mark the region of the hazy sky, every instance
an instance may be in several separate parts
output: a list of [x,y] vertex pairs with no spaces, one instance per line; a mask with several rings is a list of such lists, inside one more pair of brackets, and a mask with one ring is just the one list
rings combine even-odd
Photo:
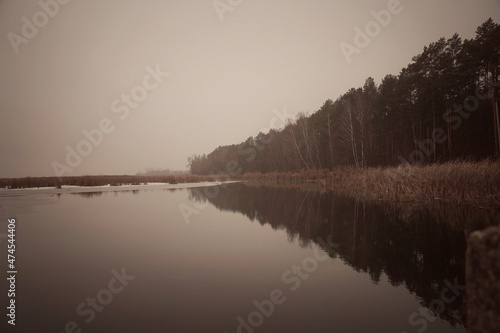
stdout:
[[[361,28],[374,19],[369,12],[386,9],[393,0],[220,0],[218,13],[212,0],[42,0],[0,0],[0,159],[0,177],[54,176],[53,161],[68,175],[97,174],[133,174],[146,168],[185,169],[189,154],[208,153],[218,146],[240,142],[268,127],[276,109],[292,114],[315,111],[328,99],[335,99],[352,87],[360,87],[368,76],[373,76],[378,84],[386,74],[398,74],[424,46],[440,37],[451,37],[456,31],[464,38],[474,37],[476,27],[490,17],[500,23],[500,0],[402,0],[397,12],[379,32],[373,30],[370,44],[352,56],[349,64],[339,46],[343,42],[354,45],[355,27]],[[67,163],[67,147],[86,154],[79,162],[75,156]],[[91,131],[100,127],[108,133],[94,132],[94,144],[86,140],[82,130]],[[44,14],[42,3],[50,15]]]

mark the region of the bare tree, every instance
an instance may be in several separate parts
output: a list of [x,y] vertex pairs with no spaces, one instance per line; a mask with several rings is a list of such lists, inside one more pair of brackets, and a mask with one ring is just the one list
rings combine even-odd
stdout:
[[310,168],[303,155],[301,151],[300,146],[297,140],[297,135],[296,137],[294,129],[295,125],[294,124],[290,124],[287,126],[289,129],[289,141],[293,144],[293,148],[294,146],[296,152],[300,158],[306,169],[310,169]]
[[339,137],[341,140],[349,145],[352,151],[352,155],[353,157],[354,163],[357,167],[359,166],[358,153],[358,148],[356,143],[356,139],[354,129],[354,121],[355,117],[353,115],[353,109],[351,105],[350,101],[344,101],[343,108],[343,114],[341,118],[341,124],[340,128]]
[[357,93],[356,96],[357,106],[354,113],[359,127],[360,155],[361,153],[360,160],[360,167],[366,167],[365,146],[365,124],[368,112],[368,108],[364,99],[361,93]]
[[302,136],[308,159],[309,157],[309,163],[312,168],[315,168],[315,166],[311,151],[311,141],[309,133],[308,123],[308,119],[307,115],[303,113],[299,113],[298,116],[296,124],[299,130],[302,135]]
[[333,167],[333,155],[332,142],[331,131],[330,114],[327,115],[328,129],[328,136],[329,146],[330,154],[331,166],[329,167]]

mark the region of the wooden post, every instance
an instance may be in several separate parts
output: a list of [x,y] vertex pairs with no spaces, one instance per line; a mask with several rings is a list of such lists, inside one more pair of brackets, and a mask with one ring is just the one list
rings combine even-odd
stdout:
[[490,227],[488,229],[471,233],[468,239],[467,260],[466,266],[467,296],[467,324],[469,333],[496,333],[500,332],[500,227]]
[[497,144],[496,151],[497,156],[500,156],[500,116],[498,106],[498,100],[494,101],[495,105],[496,123],[496,132],[497,136],[496,140]]

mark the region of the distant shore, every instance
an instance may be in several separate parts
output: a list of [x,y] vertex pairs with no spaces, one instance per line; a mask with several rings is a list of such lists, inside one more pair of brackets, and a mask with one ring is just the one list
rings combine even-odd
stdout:
[[189,183],[210,182],[220,181],[220,177],[212,176],[203,176],[187,174],[180,174],[178,175],[155,176],[135,175],[106,175],[59,177],[34,177],[12,178],[0,178],[0,188],[16,189],[29,188],[60,188],[63,186],[79,186],[84,187],[107,186],[143,185],[152,183],[169,184]]

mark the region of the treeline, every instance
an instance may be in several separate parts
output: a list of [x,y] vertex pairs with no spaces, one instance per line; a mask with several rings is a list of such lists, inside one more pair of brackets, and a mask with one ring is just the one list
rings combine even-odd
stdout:
[[500,123],[498,107],[499,89],[500,26],[490,18],[477,29],[475,38],[462,40],[457,33],[449,39],[442,38],[424,48],[422,53],[414,57],[409,65],[402,69],[399,75],[387,75],[378,86],[370,76],[362,87],[351,89],[335,101],[327,100],[320,109],[310,115],[301,113],[281,130],[272,130],[268,133],[261,133],[239,144],[219,147],[207,155],[193,155],[188,160],[191,173],[198,174],[262,172],[331,169],[339,165],[370,166],[391,166],[403,163],[424,164],[464,159],[477,160],[500,156]]
[[155,169],[149,168],[144,171],[145,172],[139,172],[135,174],[138,176],[164,176],[179,175],[183,175],[188,172],[184,170],[171,170],[167,168],[165,169]]

